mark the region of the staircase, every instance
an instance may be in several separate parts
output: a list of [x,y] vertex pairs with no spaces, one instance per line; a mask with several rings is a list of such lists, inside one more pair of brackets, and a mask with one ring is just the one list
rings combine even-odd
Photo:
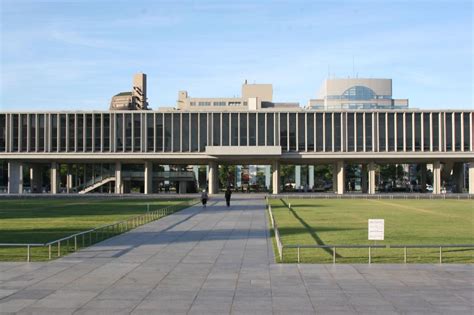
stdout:
[[82,185],[81,189],[78,193],[80,194],[84,194],[90,192],[99,187],[116,179],[115,176],[109,175],[105,175],[103,176],[99,176],[89,181],[83,185]]

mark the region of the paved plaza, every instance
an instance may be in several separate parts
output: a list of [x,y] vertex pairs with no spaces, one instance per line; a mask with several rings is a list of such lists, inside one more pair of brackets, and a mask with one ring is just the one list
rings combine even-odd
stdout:
[[267,224],[263,195],[236,195],[229,209],[221,198],[212,199],[207,208],[195,206],[133,230],[52,262],[42,263],[0,263],[0,313],[41,314],[166,314],[332,314],[343,313],[366,314],[473,314],[473,265],[385,265],[379,264],[343,265],[275,264]]

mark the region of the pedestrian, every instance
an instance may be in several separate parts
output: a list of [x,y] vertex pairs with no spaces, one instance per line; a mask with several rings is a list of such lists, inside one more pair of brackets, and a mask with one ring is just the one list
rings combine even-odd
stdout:
[[230,205],[230,201],[232,192],[230,188],[230,186],[228,186],[225,192],[225,196],[227,207],[231,206]]
[[207,194],[206,190],[203,190],[201,195],[201,199],[203,207],[205,208],[207,203],[208,198],[208,194]]

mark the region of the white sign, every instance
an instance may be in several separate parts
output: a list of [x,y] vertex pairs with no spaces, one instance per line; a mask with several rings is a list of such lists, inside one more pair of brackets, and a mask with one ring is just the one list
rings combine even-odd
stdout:
[[369,219],[368,222],[368,239],[371,240],[384,240],[384,219]]

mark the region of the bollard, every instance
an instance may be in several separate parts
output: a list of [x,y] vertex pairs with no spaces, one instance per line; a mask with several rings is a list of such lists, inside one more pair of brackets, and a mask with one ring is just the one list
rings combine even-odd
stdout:
[[407,249],[408,248],[404,247],[404,262],[406,265],[407,261]]
[[77,251],[77,236],[74,236],[74,251]]
[[61,245],[60,246],[61,242],[59,241],[58,241],[58,251],[57,256],[60,257],[61,253],[60,255],[61,251],[60,247]]
[[371,247],[370,246],[368,247],[369,253],[369,259],[368,263],[371,264]]
[[82,246],[84,249],[85,245],[85,234],[82,234]]
[[440,245],[439,250],[439,263],[442,264],[442,248]]
[[30,262],[30,245],[27,245],[27,262]]
[[333,250],[333,264],[337,263],[336,262],[336,247],[334,247]]
[[48,259],[51,260],[51,248],[52,250],[51,246],[52,247],[50,243],[48,246]]
[[300,247],[298,247],[297,250],[298,263],[300,263]]

